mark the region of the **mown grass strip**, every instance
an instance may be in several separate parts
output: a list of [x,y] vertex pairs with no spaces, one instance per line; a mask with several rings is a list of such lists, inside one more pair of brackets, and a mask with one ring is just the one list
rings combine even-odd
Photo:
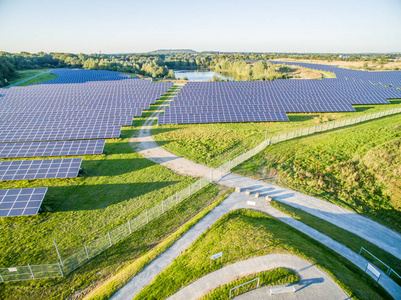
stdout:
[[49,73],[45,73],[45,74],[38,76],[27,81],[17,85],[18,86],[24,86],[33,85],[38,83],[42,83],[53,80],[54,79],[58,78],[58,76],[54,74]]

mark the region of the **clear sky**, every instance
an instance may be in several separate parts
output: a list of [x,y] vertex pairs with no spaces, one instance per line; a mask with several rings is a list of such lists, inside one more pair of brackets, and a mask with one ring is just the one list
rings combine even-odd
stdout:
[[48,0],[0,0],[0,51],[15,52],[23,51],[36,52],[109,53],[121,53],[144,52],[159,49],[192,49],[198,51],[294,52],[329,52],[340,53],[363,52],[401,52],[401,0],[242,0],[204,0],[198,1],[184,0]]

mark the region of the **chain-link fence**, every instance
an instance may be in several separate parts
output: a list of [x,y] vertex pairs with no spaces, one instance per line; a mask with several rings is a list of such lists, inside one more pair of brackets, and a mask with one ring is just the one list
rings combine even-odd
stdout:
[[259,153],[269,145],[303,136],[309,135],[317,132],[321,132],[362,122],[401,112],[401,108],[394,109],[372,114],[334,122],[330,122],[322,125],[296,130],[265,139],[263,142],[254,148],[228,161],[212,171],[210,180],[203,178],[200,179],[183,190],[174,194],[155,206],[143,212],[135,218],[126,222],[88,245],[84,245],[82,249],[67,258],[60,257],[60,262],[53,264],[31,265],[4,268],[0,268],[0,282],[61,277],[69,273],[137,230],[141,228],[159,216],[198,191],[211,182],[217,181],[229,173],[231,169]]
[[303,136],[309,135],[318,132],[322,132],[363,122],[370,120],[379,118],[384,116],[396,114],[401,112],[401,107],[393,109],[376,113],[343,120],[339,121],[331,122],[322,125],[299,129],[272,137],[266,137],[264,141],[260,144],[254,148],[247,151],[231,160],[230,160],[213,170],[211,174],[211,181],[217,181],[229,173],[231,169],[252,157],[260,152],[264,149],[271,144],[274,144]]
[[60,257],[60,262],[53,264],[32,265],[20,266],[5,268],[0,268],[0,281],[2,282],[61,277],[69,273],[88,261],[137,230],[141,228],[150,222],[203,188],[211,182],[203,177],[193,184],[169,197],[151,208],[143,212],[133,219],[129,220],[88,245],[84,245],[82,249],[67,258]]

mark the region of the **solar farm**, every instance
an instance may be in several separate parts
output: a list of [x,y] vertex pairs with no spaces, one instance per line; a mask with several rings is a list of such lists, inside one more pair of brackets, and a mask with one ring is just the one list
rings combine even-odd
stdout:
[[[0,181],[36,179],[69,178],[78,176],[83,158],[43,159],[35,159],[41,157],[64,156],[74,156],[102,154],[106,139],[120,137],[121,126],[130,126],[134,117],[141,116],[143,110],[147,109],[168,90],[172,87],[172,83],[153,83],[149,81],[135,79],[123,74],[109,71],[71,70],[60,69],[51,71],[57,78],[49,82],[26,87],[12,87],[0,91],[0,102],[1,106],[0,119],[0,158],[36,158],[32,160],[8,160],[0,162]],[[1,217],[19,215],[14,211],[20,202],[18,197],[11,206],[6,198],[14,190],[0,190],[6,195],[0,205]],[[34,211],[31,207],[28,199],[27,209],[22,211],[20,215],[32,215]],[[24,195],[32,189],[22,190],[18,193]],[[43,199],[46,191],[42,189]],[[40,208],[36,206],[36,214]]]
[[376,104],[389,104],[388,99],[401,98],[401,90],[397,89],[401,84],[401,71],[385,72],[368,72],[343,69],[331,66],[296,63],[302,66],[318,70],[333,72],[337,78],[318,80],[284,80],[244,82],[191,82],[186,85],[166,110],[164,114],[159,117],[158,124],[220,123],[227,122],[255,122],[288,121],[287,113],[351,112],[356,110],[351,105]]
[[[25,246],[26,237],[4,238],[5,259],[0,269],[4,281],[21,280],[12,278],[37,279],[43,267],[43,278],[57,277],[64,271],[64,279],[45,291],[63,289],[64,296],[70,296],[71,287],[78,291],[82,286],[74,280],[94,282],[112,274],[118,267],[142,256],[144,249],[175,230],[207,205],[215,201],[214,196],[218,194],[217,188],[211,184],[203,190],[202,201],[188,201],[196,208],[165,216],[166,199],[177,199],[177,193],[188,183],[195,185],[193,178],[182,177],[142,157],[133,151],[130,139],[147,114],[159,105],[168,103],[153,129],[166,133],[178,132],[187,126],[174,126],[174,124],[186,124],[220,126],[253,127],[255,121],[259,127],[279,126],[293,123],[290,114],[327,113],[342,113],[353,114],[356,110],[353,105],[381,105],[392,104],[388,99],[401,98],[401,90],[396,88],[401,72],[381,72],[390,74],[351,76],[354,71],[330,67],[326,71],[334,72],[338,78],[318,80],[277,80],[270,82],[190,82],[185,84],[173,98],[166,99],[174,86],[172,82],[155,83],[130,77],[117,72],[62,69],[50,71],[59,77],[48,82],[25,87],[14,87],[0,90],[0,179],[6,188],[0,191],[0,217],[10,237],[15,233],[30,237],[30,230],[35,229],[31,236],[38,237],[38,247],[34,241]],[[142,232],[132,220],[140,218],[144,224],[150,223],[148,213],[157,210],[160,215],[149,230]],[[62,255],[57,257],[53,243],[48,242],[56,238]],[[257,129],[258,135],[254,142],[259,143],[259,135],[265,137],[265,132]],[[306,67],[324,71],[324,66],[312,65]],[[166,149],[175,142],[167,138]],[[17,231],[12,224],[23,224]],[[20,259],[14,255],[19,252],[23,253]],[[235,124],[211,124],[207,123],[239,123]],[[12,185],[20,181],[22,186]],[[121,236],[127,236],[123,244]],[[118,189],[117,197],[112,193]],[[184,137],[191,144],[185,132]],[[229,158],[225,151],[222,156]],[[87,270],[97,270],[96,274]]]

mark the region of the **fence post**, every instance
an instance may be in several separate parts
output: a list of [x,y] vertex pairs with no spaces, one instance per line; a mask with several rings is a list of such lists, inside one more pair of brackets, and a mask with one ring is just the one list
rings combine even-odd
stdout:
[[178,196],[176,191],[175,196],[176,200],[176,204],[178,204]]
[[54,237],[54,240],[53,240],[56,250],[57,253],[61,264],[64,268],[63,262],[60,255],[56,242]]
[[1,274],[0,273],[0,278],[2,282],[5,282]]
[[149,223],[148,210],[146,210],[147,224]]
[[228,171],[232,170],[231,169],[231,160],[229,160],[229,167]]
[[129,233],[131,234],[132,232],[130,222],[130,220],[128,220]]
[[29,269],[32,276],[32,279],[35,279],[33,272],[29,264],[30,263],[27,264]]
[[189,185],[189,193],[188,197],[191,196],[191,185]]
[[64,276],[60,263],[58,261],[58,265],[62,276],[63,278]]
[[202,177],[199,181],[200,185],[200,189],[202,189]]
[[163,199],[161,203],[162,205],[162,213],[164,213],[164,201]]
[[84,245],[84,247],[87,257],[88,260],[90,260],[88,252],[86,245]]
[[108,231],[108,236],[110,244],[110,246],[112,246],[111,237],[110,238],[110,233]]

